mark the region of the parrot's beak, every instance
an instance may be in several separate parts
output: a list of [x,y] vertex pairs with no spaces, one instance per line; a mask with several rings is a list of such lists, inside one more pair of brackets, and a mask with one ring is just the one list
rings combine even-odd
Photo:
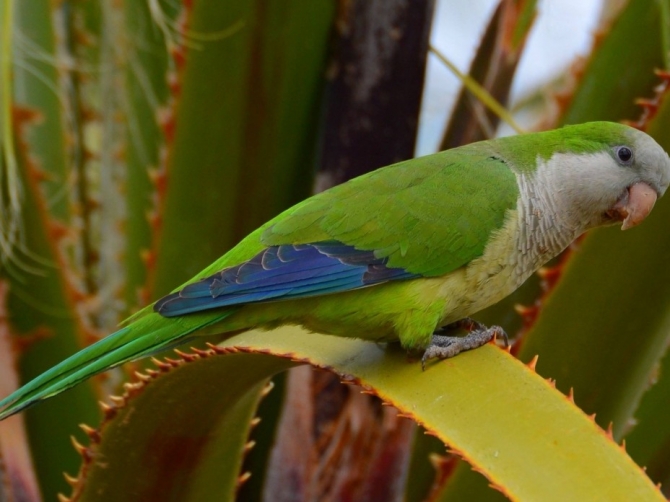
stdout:
[[657,192],[645,182],[638,182],[625,190],[611,209],[607,211],[607,216],[614,220],[623,221],[621,229],[626,230],[635,226],[642,222],[650,213],[657,199]]

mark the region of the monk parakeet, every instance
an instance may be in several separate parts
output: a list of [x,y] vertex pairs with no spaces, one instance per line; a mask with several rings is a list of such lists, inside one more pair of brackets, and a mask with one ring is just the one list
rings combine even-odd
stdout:
[[[530,275],[588,229],[621,221],[624,230],[640,223],[670,184],[670,161],[666,152],[647,134],[617,123],[598,122],[566,127],[557,130],[484,141],[385,167],[316,195],[292,207],[259,228],[186,285],[134,316],[129,324],[49,370],[0,402],[0,419],[65,390],[101,371],[181,344],[195,337],[257,328],[270,329],[284,324],[301,325],[314,332],[379,341],[399,340],[404,348],[424,350],[424,359],[449,357],[486,343],[502,331],[499,327],[487,328],[467,318],[510,294]],[[449,336],[450,328],[468,325],[473,329],[466,337]]]

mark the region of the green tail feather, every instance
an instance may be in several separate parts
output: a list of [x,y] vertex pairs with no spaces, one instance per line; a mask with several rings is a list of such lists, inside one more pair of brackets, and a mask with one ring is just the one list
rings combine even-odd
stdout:
[[233,312],[228,310],[213,315],[203,316],[190,316],[180,319],[166,319],[156,315],[148,316],[106,337],[73,355],[34,379],[8,396],[0,402],[0,421],[25,409],[43,400],[56,395],[80,383],[94,375],[130,361],[145,357],[179,345],[185,342],[188,336],[201,329],[221,321]]

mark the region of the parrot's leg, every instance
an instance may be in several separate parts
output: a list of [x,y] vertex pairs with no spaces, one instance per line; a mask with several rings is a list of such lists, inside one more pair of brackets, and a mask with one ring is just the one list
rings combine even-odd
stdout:
[[[506,348],[509,344],[508,337],[504,330],[499,326],[488,327],[470,318],[465,318],[440,328],[434,332],[431,341],[422,358],[422,369],[425,369],[425,364],[429,359],[436,358],[444,359],[452,357],[464,351],[475,349],[489,342],[495,338],[503,338]],[[443,333],[452,332],[460,329],[465,329],[470,332],[465,336],[448,336]]]

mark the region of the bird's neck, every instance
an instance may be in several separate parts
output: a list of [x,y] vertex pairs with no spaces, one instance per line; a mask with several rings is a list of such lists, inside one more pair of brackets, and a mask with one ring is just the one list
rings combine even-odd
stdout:
[[517,214],[519,231],[517,244],[519,251],[520,260],[517,266],[524,270],[531,272],[537,269],[564,250],[571,242],[587,229],[589,223],[574,219],[570,212],[565,210],[565,201],[555,194],[561,194],[561,188],[556,186],[556,182],[544,169],[539,169],[535,174],[518,173],[517,178],[521,194],[517,207]]

